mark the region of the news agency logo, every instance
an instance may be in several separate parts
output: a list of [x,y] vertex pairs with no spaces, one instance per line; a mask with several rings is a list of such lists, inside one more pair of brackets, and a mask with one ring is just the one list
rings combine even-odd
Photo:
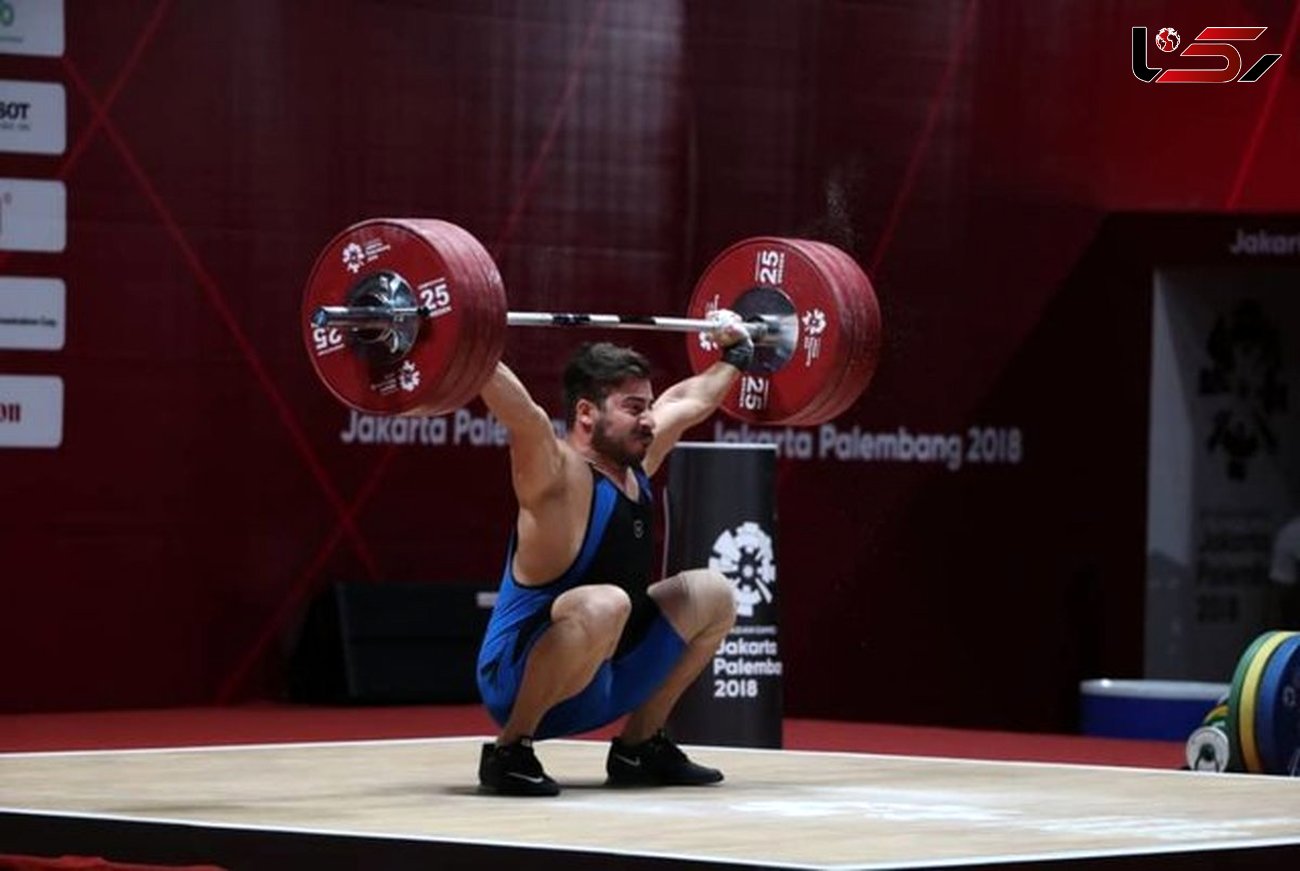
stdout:
[[[1206,27],[1176,56],[1180,58],[1218,58],[1222,63],[1221,67],[1165,68],[1148,66],[1148,39],[1146,26],[1133,26],[1132,31],[1132,72],[1139,80],[1149,83],[1227,83],[1236,82],[1249,83],[1257,81],[1281,58],[1281,54],[1263,54],[1242,74],[1244,64],[1241,52],[1234,43],[1254,42],[1266,31],[1268,27]],[[1177,31],[1171,27],[1163,27],[1157,33],[1154,42],[1158,50],[1167,55],[1177,51],[1183,40]]]

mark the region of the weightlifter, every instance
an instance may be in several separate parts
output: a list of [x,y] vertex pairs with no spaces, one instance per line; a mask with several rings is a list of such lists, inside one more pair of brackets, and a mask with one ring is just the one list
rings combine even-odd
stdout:
[[703,785],[722,781],[723,772],[694,763],[664,734],[664,724],[678,698],[707,664],[736,618],[732,590],[727,578],[710,570],[689,570],[663,580],[654,581],[651,477],[686,430],[711,416],[754,353],[753,340],[733,312],[721,312],[711,337],[722,350],[721,360],[653,397],[647,359],[632,349],[604,343],[582,345],[563,371],[568,429],[565,439],[556,438],[550,419],[510,369],[500,362],[481,392],[482,400],[509,431],[512,482],[519,508],[498,597],[478,659],[478,684],[487,708],[501,728],[496,740],[483,746],[479,769],[481,790],[503,795],[554,796],[561,791],[534,754],[533,740],[587,732],[629,715],[609,750],[606,765],[609,785]]

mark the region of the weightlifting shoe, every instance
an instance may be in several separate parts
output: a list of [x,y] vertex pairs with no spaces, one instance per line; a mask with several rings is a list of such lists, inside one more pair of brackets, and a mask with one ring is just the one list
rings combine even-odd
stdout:
[[706,785],[723,781],[722,771],[693,763],[680,748],[667,737],[662,729],[646,740],[637,744],[627,744],[617,737],[613,739],[606,762],[609,786],[625,786]]
[[559,784],[545,773],[534,752],[531,738],[524,737],[513,743],[502,746],[490,742],[483,745],[479,769],[480,791],[501,795],[522,796],[554,796],[560,793]]

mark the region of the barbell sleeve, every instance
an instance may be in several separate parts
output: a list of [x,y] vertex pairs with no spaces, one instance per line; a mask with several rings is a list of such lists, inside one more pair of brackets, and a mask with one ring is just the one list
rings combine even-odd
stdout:
[[429,312],[424,307],[408,306],[319,306],[313,313],[310,320],[313,328],[336,327],[356,330],[369,329],[387,329],[400,322],[409,318],[426,317]]
[[[543,327],[587,327],[613,329],[632,329],[677,332],[704,332],[716,328],[719,322],[708,318],[693,318],[581,313],[507,312],[508,326]],[[386,330],[407,319],[429,317],[434,313],[424,306],[321,306],[316,308],[311,317],[312,327],[339,327],[352,330]],[[777,317],[759,315],[756,320],[746,321],[741,324],[756,342],[779,334],[782,328]]]

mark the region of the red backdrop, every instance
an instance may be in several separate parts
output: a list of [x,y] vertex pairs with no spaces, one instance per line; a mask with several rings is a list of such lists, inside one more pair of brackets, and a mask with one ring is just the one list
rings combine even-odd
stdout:
[[[298,333],[300,289],[317,252],[337,230],[368,216],[444,217],[473,231],[497,257],[514,308],[672,313],[684,309],[696,275],[727,243],[751,234],[806,235],[840,244],[872,274],[885,316],[885,354],[870,392],[834,425],[841,431],[1019,435],[1020,462],[945,465],[782,458],[778,490],[786,711],[794,715],[1067,730],[1080,677],[1137,675],[1141,658],[1149,303],[1142,217],[1106,222],[1112,211],[1279,213],[1300,208],[1297,4],[1254,2],[839,2],[591,0],[557,3],[127,0],[67,0],[65,58],[0,57],[1,77],[65,83],[69,145],[62,156],[2,155],[4,177],[62,179],[68,187],[69,239],[63,254],[0,252],[4,275],[62,277],[67,284],[67,341],[60,352],[0,351],[0,372],[60,375],[66,387],[61,448],[0,451],[1,708],[11,710],[193,704],[278,693],[286,647],[305,601],[330,580],[496,581],[512,511],[506,456],[499,447],[344,444],[350,416],[314,379]],[[1130,28],[1176,26],[1187,40],[1209,23],[1268,26],[1246,55],[1280,51],[1284,58],[1256,84],[1166,86],[1141,82],[1130,71]],[[513,331],[505,358],[557,415],[558,367],[573,334]],[[681,337],[636,335],[667,383],[687,371]],[[1185,252],[1184,235],[1158,222],[1165,252]]]

